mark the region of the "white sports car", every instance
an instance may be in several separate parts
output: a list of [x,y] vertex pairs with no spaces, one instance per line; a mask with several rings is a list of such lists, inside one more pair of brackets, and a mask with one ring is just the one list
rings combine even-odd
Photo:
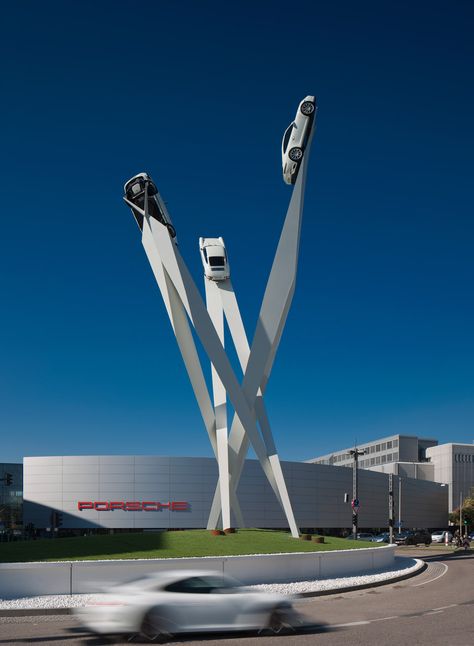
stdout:
[[156,186],[147,173],[139,173],[124,184],[125,199],[129,205],[140,229],[143,230],[143,215],[132,206],[135,205],[144,211],[145,199],[146,192],[148,196],[148,211],[151,217],[157,220],[167,228],[171,237],[176,239],[176,231],[173,225],[165,204],[160,195]]
[[74,613],[85,628],[96,634],[105,635],[140,635],[149,641],[162,640],[176,633],[255,630],[268,629],[276,634],[286,628],[303,627],[300,615],[293,609],[292,598],[271,593],[258,592],[240,586],[235,580],[215,572],[187,571],[183,570],[151,574],[144,578],[112,588],[103,600],[94,605],[75,609]]
[[314,124],[317,109],[315,97],[308,94],[300,103],[294,120],[285,131],[282,142],[282,157],[283,179],[288,184],[295,184],[301,162],[303,158],[308,139]]
[[199,237],[199,246],[205,275],[209,280],[220,281],[230,278],[230,270],[226,251],[224,241],[222,237],[216,238],[209,238]]

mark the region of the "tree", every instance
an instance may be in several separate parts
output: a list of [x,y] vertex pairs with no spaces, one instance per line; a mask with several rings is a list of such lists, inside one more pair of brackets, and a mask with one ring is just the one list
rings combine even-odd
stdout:
[[[474,528],[474,496],[471,490],[471,495],[464,499],[462,505],[462,515],[463,525],[466,524],[470,528]],[[458,506],[449,516],[449,520],[456,525],[459,526],[460,518],[460,510]]]

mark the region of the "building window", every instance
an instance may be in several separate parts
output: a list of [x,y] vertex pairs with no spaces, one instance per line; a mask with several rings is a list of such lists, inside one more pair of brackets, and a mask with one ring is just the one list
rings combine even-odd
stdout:
[[387,456],[386,455],[382,455],[381,458],[381,460],[382,464],[386,463],[387,459]]
[[389,462],[393,461],[393,454],[388,454],[387,457],[387,462]]
[[374,453],[375,451],[375,446],[373,445],[371,446],[370,447],[370,453]]
[[392,441],[388,441],[387,444],[387,449],[392,449]]
[[397,452],[393,453],[393,457],[394,461],[398,461],[399,459],[399,454],[400,453]]
[[393,448],[397,448],[399,444],[399,443],[398,439],[394,439],[396,440],[393,440]]
[[382,451],[386,451],[387,447],[387,444],[386,443],[382,443],[381,448]]
[[372,465],[370,466],[375,465],[375,458],[371,458],[370,461],[370,465]]
[[376,465],[380,465],[380,456],[377,456],[376,459]]
[[377,444],[375,448],[376,452],[380,452],[381,446],[380,444]]

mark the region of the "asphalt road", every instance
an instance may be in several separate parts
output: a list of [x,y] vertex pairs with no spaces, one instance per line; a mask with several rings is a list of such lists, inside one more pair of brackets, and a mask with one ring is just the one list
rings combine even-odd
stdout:
[[[306,599],[299,608],[314,625],[304,633],[284,636],[257,636],[240,634],[236,636],[218,636],[210,635],[175,639],[171,643],[192,646],[203,643],[224,646],[262,646],[266,644],[293,644],[298,646],[348,643],[352,646],[371,644],[393,646],[398,644],[440,646],[472,646],[474,642],[474,552],[449,556],[425,556],[429,567],[419,576],[395,584],[364,590]],[[93,639],[84,633],[71,615],[42,617],[16,617],[0,618],[0,644],[101,644],[101,640]]]

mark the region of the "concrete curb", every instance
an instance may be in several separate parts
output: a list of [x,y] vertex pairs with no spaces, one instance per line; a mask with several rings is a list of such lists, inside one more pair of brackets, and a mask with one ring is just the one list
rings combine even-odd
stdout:
[[[323,596],[335,594],[341,594],[347,592],[386,585],[408,579],[421,573],[428,567],[425,562],[420,560],[420,566],[415,570],[407,574],[402,575],[384,580],[375,582],[320,591],[314,592],[300,593],[296,595],[301,598]],[[72,615],[74,608],[36,608],[34,609],[12,609],[0,610],[0,618],[5,617],[47,616]]]
[[300,593],[298,596],[303,598],[307,597],[328,596],[326,595],[339,594],[359,590],[377,587],[394,583],[408,579],[418,575],[425,571],[427,567],[427,563],[420,560],[420,567],[409,573],[380,581],[369,583],[325,590],[320,591]]

